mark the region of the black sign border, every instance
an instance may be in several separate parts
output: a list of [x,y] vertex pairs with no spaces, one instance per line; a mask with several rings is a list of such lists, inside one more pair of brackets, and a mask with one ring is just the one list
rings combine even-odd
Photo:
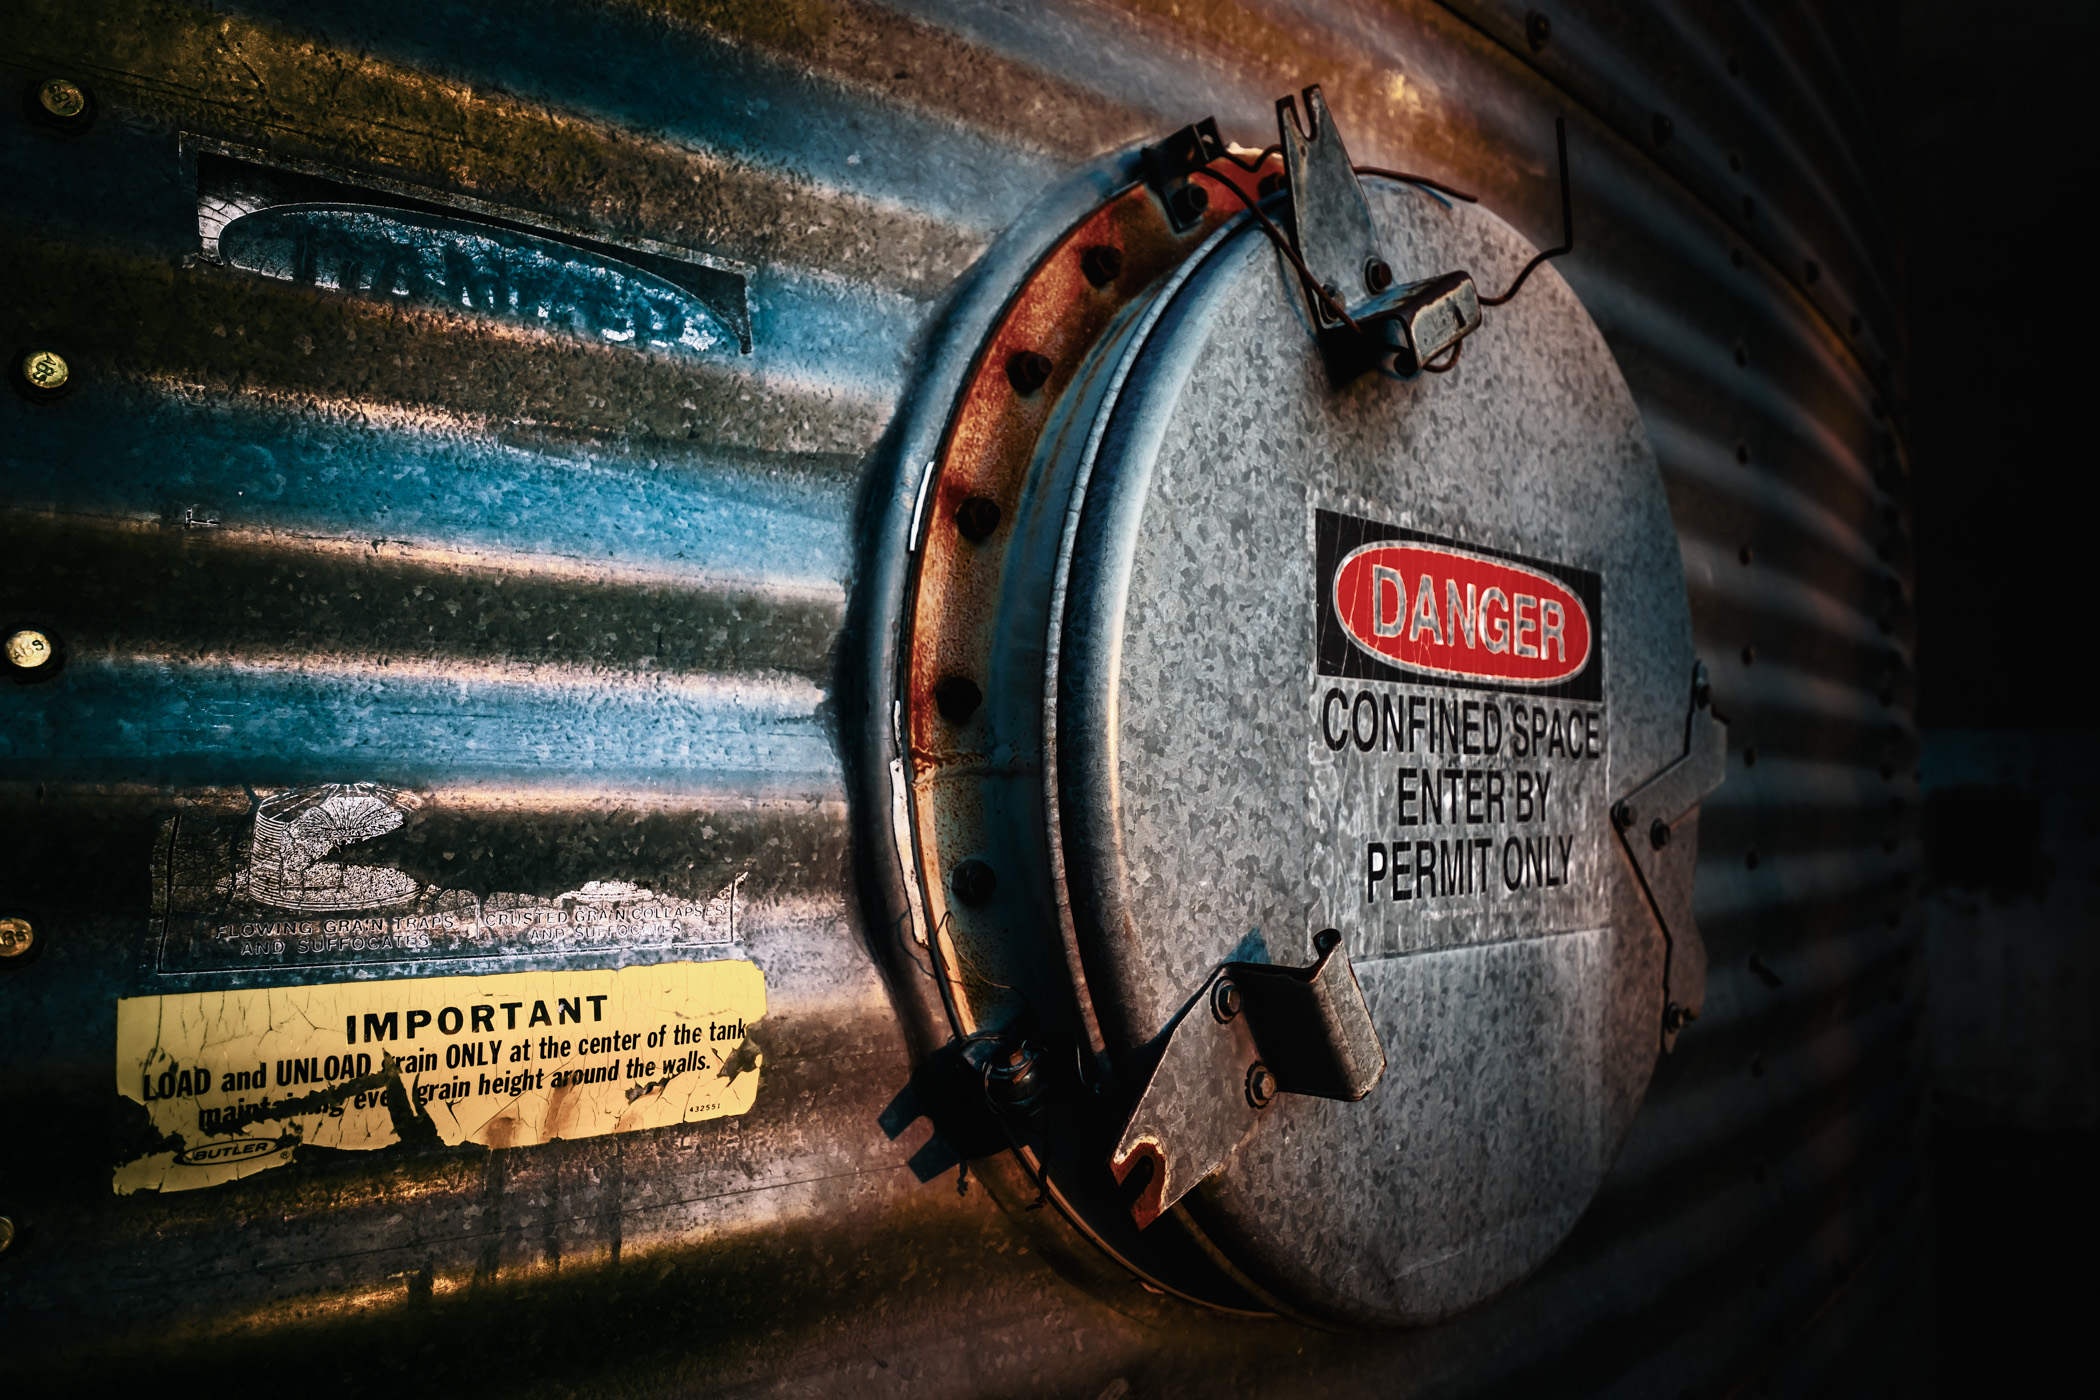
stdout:
[[[1320,676],[1428,685],[1602,704],[1604,636],[1601,575],[1592,571],[1315,507],[1316,673]],[[1558,579],[1585,605],[1591,623],[1591,648],[1585,667],[1570,678],[1547,685],[1529,686],[1509,681],[1476,680],[1387,663],[1371,657],[1353,642],[1332,605],[1332,579],[1342,560],[1363,545],[1386,540],[1436,545],[1517,563]]]

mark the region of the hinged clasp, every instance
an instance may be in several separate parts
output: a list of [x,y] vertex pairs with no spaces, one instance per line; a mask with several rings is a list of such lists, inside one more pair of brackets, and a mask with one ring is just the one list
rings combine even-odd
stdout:
[[1307,287],[1308,303],[1334,378],[1341,383],[1372,367],[1403,377],[1412,376],[1481,325],[1481,302],[1469,272],[1457,271],[1413,283],[1398,283],[1381,249],[1363,188],[1318,86],[1304,89],[1306,129],[1301,129],[1296,101],[1288,95],[1277,102],[1278,122],[1291,198],[1292,241],[1314,285]]
[[1318,961],[1303,969],[1234,961],[1220,965],[1170,1028],[1159,1060],[1114,1149],[1109,1165],[1118,1182],[1137,1191],[1130,1212],[1143,1229],[1226,1161],[1258,1123],[1262,1111],[1282,1092],[1356,1102],[1371,1093],[1386,1067],[1383,1048],[1338,931],[1328,928],[1314,938]]
[[1707,966],[1706,954],[1691,911],[1699,804],[1726,779],[1727,725],[1713,711],[1708,673],[1703,662],[1695,664],[1686,722],[1684,753],[1613,805],[1611,817],[1665,938],[1662,1049],[1671,1049],[1678,1034],[1702,1009]]

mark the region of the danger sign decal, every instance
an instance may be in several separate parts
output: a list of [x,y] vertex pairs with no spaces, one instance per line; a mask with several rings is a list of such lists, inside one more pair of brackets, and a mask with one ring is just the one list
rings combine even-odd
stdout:
[[1601,699],[1601,662],[1595,620],[1599,615],[1600,578],[1592,572],[1480,548],[1322,510],[1316,517],[1319,580],[1317,656],[1319,674],[1374,679],[1437,679],[1467,687],[1537,691],[1573,699]]

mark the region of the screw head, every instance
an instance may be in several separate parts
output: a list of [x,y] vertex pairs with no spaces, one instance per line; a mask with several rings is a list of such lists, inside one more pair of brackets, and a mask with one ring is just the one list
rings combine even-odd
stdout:
[[23,355],[17,363],[17,370],[24,384],[35,393],[42,395],[54,395],[64,390],[70,382],[70,367],[61,355],[49,350],[31,350]]
[[17,917],[0,918],[0,961],[12,962],[24,959],[34,950],[36,943],[34,928],[28,920]]
[[48,664],[54,657],[55,649],[49,637],[44,633],[35,629],[25,628],[16,631],[7,637],[4,646],[5,657],[8,664],[20,670],[35,670]]
[[1367,289],[1374,294],[1383,292],[1392,285],[1394,278],[1391,268],[1383,259],[1373,258],[1366,263],[1364,279]]
[[1277,1091],[1276,1081],[1272,1073],[1264,1063],[1256,1061],[1249,1068],[1246,1079],[1246,1095],[1250,1105],[1257,1109],[1265,1108],[1274,1097]]
[[91,90],[73,79],[55,75],[46,77],[20,90],[21,109],[30,120],[48,130],[70,135],[85,131],[95,118],[96,102]]
[[1229,979],[1223,979],[1214,985],[1211,998],[1211,1009],[1215,1019],[1220,1023],[1228,1023],[1237,1017],[1242,1008],[1242,995],[1239,988]]
[[1661,850],[1668,846],[1672,838],[1672,828],[1659,817],[1650,822],[1649,837],[1652,847],[1657,850]]
[[37,90],[37,102],[49,115],[65,120],[77,118],[87,110],[88,101],[85,91],[68,79],[54,77],[45,81]]
[[1634,815],[1632,810],[1626,802],[1621,801],[1614,803],[1611,812],[1611,819],[1616,829],[1623,832],[1630,828],[1634,820]]
[[1550,41],[1552,27],[1549,17],[1537,11],[1531,11],[1526,18],[1525,29],[1527,42],[1534,52],[1542,51]]

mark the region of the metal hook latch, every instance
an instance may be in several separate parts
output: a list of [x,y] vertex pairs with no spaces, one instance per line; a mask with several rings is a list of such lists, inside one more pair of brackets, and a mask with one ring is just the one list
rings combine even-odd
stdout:
[[1481,302],[1470,273],[1459,271],[1412,283],[1398,283],[1380,248],[1363,188],[1318,86],[1303,90],[1308,129],[1301,131],[1296,100],[1288,96],[1277,101],[1278,122],[1291,200],[1291,237],[1305,268],[1325,300],[1308,287],[1308,301],[1334,376],[1341,381],[1372,367],[1409,377],[1481,326]]
[[1202,1180],[1220,1169],[1258,1124],[1262,1111],[1282,1092],[1356,1102],[1371,1093],[1387,1066],[1383,1049],[1339,932],[1328,928],[1314,938],[1319,960],[1303,969],[1239,962],[1223,964],[1212,974],[1169,1031],[1160,1058],[1112,1153],[1110,1167],[1118,1183],[1132,1185],[1133,1174],[1143,1171],[1130,1212],[1139,1228],[1145,1228]]

